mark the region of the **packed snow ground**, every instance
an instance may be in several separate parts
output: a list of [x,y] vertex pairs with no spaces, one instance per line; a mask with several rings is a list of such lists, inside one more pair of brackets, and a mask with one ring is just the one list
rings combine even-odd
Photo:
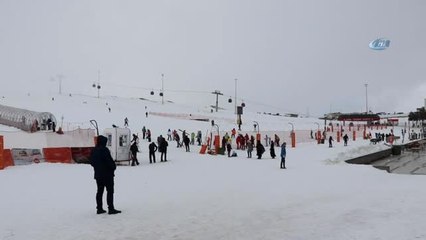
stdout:
[[[344,147],[342,143],[335,143],[335,148],[311,143],[298,144],[296,148],[287,147],[287,170],[279,169],[279,158],[270,159],[268,148],[262,160],[248,159],[244,151],[237,151],[238,157],[199,155],[197,146],[192,146],[189,154],[169,141],[168,163],[148,164],[147,142],[141,140],[139,158],[142,164],[136,167],[119,166],[116,172],[115,185],[115,206],[124,212],[117,215],[96,215],[95,202],[96,187],[91,166],[75,164],[52,164],[46,163],[23,166],[10,167],[0,172],[0,240],[32,239],[36,240],[63,239],[264,239],[339,239],[426,239],[425,206],[426,199],[425,176],[389,174],[366,165],[345,164],[344,160],[383,148],[385,145],[369,145],[367,141],[357,140]],[[152,116],[145,118],[144,106],[134,104],[129,100],[114,99],[112,112],[108,113],[100,99],[85,100],[83,105],[81,98],[63,99],[56,97],[55,103],[41,105],[33,101],[29,104],[43,111],[52,111],[56,116],[66,115],[69,122],[85,124],[89,119],[97,119],[102,128],[128,117],[133,131],[139,132],[143,125],[153,129],[155,139],[158,134],[164,134],[167,129],[209,130],[209,123]],[[297,127],[314,128],[316,119],[289,119],[246,113],[247,122],[257,121],[268,130],[281,130],[289,127],[287,123],[291,120]],[[168,112],[183,112],[188,110],[177,106],[159,106],[151,102],[148,107],[151,111]],[[232,113],[224,112],[219,116],[223,119],[233,119]],[[225,130],[233,126],[222,119],[219,123]]]

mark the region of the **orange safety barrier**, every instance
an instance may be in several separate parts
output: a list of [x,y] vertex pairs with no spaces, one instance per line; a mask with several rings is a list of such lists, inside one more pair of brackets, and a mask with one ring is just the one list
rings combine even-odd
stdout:
[[214,139],[215,153],[218,154],[219,154],[220,148],[220,135],[215,135]]
[[207,145],[203,145],[205,144],[201,145],[201,148],[199,153],[201,154],[205,154],[207,149]]
[[317,132],[317,143],[320,144],[321,144],[321,137],[322,139],[321,135],[321,131],[319,129]]
[[71,148],[61,147],[57,148],[43,148],[43,154],[46,161],[46,162],[53,163],[72,163],[72,155]]
[[5,168],[4,163],[4,155],[3,151],[4,147],[3,136],[0,136],[0,170],[4,169]]
[[90,157],[93,147],[72,147],[71,149],[72,159],[77,163],[89,163],[90,161]]
[[4,149],[3,152],[3,164],[4,168],[11,166],[14,166],[15,165],[13,160],[11,150],[9,149]]

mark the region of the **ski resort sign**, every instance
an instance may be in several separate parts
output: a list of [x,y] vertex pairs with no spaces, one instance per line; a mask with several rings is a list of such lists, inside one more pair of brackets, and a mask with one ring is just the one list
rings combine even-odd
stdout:
[[375,40],[374,40],[369,44],[369,48],[375,50],[384,50],[390,46],[390,40],[383,38],[379,38]]

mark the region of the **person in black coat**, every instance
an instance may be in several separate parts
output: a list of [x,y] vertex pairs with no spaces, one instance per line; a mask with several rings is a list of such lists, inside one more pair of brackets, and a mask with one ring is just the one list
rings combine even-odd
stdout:
[[276,156],[274,146],[274,141],[271,141],[270,150],[270,154],[272,159],[275,159]]
[[149,145],[149,156],[150,164],[152,163],[156,163],[155,155],[155,151],[156,152],[158,148],[156,144],[153,142],[152,141]]
[[160,135],[161,138],[160,139],[158,143],[159,144],[158,149],[158,150],[161,154],[160,156],[160,160],[161,162],[166,161],[167,161],[167,151],[168,143],[165,138]]
[[227,142],[226,146],[228,157],[231,157],[231,154],[232,146],[230,142]]
[[113,201],[114,187],[114,173],[116,169],[116,164],[112,158],[109,150],[106,146],[108,139],[100,134],[97,138],[97,143],[94,149],[92,150],[90,158],[90,163],[94,169],[94,177],[96,181],[97,185],[96,201],[97,207],[97,214],[101,214],[106,212],[103,208],[103,201],[102,201],[104,189],[106,188],[107,194],[108,214],[114,214],[121,213],[121,211],[115,209]]
[[256,148],[258,159],[261,159],[262,156],[265,151],[265,149],[263,145],[261,144],[260,140],[258,140],[256,146]]
[[139,163],[137,157],[137,152],[139,152],[138,148],[137,143],[138,142],[134,141],[131,146],[130,148],[132,163],[131,161],[131,166],[139,165]]
[[184,142],[186,152],[190,152],[190,148],[189,146],[190,142],[190,138],[186,135],[184,135],[183,138],[183,144]]

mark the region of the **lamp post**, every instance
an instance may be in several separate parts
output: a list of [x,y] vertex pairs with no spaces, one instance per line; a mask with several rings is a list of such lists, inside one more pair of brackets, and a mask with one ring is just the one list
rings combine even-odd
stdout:
[[162,85],[161,94],[160,94],[162,98],[162,104],[164,104],[164,74],[161,74],[162,78],[161,77]]
[[291,144],[292,148],[295,148],[296,146],[296,138],[294,130],[294,124],[289,122],[288,125],[289,123],[292,127],[291,134],[290,132]]
[[239,79],[235,78],[235,88],[234,103],[235,107],[234,108],[235,114],[237,114],[237,80]]
[[215,90],[215,91],[211,93],[216,95],[216,104],[215,107],[217,113],[218,111],[218,97],[219,95],[223,95],[224,94],[219,91],[219,90]]
[[366,112],[368,115],[368,84],[367,83],[363,84],[365,85],[365,91],[366,97],[365,95],[366,99]]
[[254,128],[255,132],[257,127],[257,133],[261,132],[260,131],[260,127],[258,122],[256,121],[252,121],[256,124],[254,124]]

